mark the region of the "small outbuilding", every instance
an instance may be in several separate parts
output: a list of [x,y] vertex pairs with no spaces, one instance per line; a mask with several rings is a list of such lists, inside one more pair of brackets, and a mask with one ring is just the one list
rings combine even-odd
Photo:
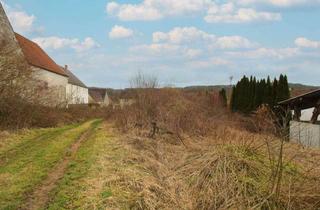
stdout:
[[290,140],[300,143],[306,146],[316,147],[320,148],[320,124],[319,120],[320,110],[320,89],[313,91],[292,98],[281,102],[278,104],[288,110],[291,110],[293,113],[293,119],[290,123]]
[[110,105],[111,102],[110,101],[107,91],[107,89],[103,88],[89,88],[89,105],[92,106],[106,107]]

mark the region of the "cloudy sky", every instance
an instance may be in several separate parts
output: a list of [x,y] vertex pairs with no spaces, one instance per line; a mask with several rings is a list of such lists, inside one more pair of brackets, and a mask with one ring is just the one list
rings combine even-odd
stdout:
[[173,85],[178,86],[199,85],[229,84],[229,76],[233,76],[235,81],[244,75],[254,75],[258,77],[275,76],[284,73],[288,75],[290,82],[302,83],[312,85],[320,85],[320,0],[129,0],[108,1],[104,0],[57,0],[53,1],[43,0],[0,0],[3,4],[15,31],[38,43],[61,65],[68,64],[72,70],[89,86],[95,86],[121,88],[129,86],[129,79],[138,72],[144,72],[158,77],[163,85]]

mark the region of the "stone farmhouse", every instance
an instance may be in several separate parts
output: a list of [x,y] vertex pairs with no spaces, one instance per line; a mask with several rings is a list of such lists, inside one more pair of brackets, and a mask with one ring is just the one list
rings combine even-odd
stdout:
[[4,10],[0,2],[0,59],[6,56],[10,56],[16,58],[21,58],[30,68],[32,72],[32,76],[37,82],[41,83],[41,87],[47,90],[46,94],[50,93],[55,101],[46,103],[52,106],[66,106],[69,104],[88,104],[89,95],[88,94],[88,89],[67,67],[63,68],[56,64],[56,63],[39,45],[19,34],[14,32],[12,27]]

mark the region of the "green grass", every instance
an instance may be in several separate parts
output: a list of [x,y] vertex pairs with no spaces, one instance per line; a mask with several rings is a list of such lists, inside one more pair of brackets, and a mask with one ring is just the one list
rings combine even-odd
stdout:
[[[86,181],[90,175],[88,175],[96,165],[97,158],[105,151],[105,145],[108,141],[109,137],[105,130],[100,127],[102,126],[96,125],[93,133],[87,141],[82,144],[73,160],[70,163],[63,179],[59,183],[59,184],[52,194],[53,200],[49,205],[48,209],[76,209],[81,207],[85,205],[88,199],[84,193],[88,190],[88,186],[86,186]],[[109,197],[111,194],[111,192],[102,192],[100,197]]]
[[125,162],[128,156],[128,150],[119,143],[118,138],[114,137],[108,129],[100,126],[96,128],[96,130],[89,140],[81,145],[76,156],[69,166],[64,177],[60,182],[58,186],[51,195],[52,201],[47,208],[51,210],[70,209],[128,209],[130,205],[130,201],[136,196],[129,188],[120,187],[117,183],[119,176],[132,177],[134,170],[134,164]]
[[24,136],[14,135],[12,138],[12,143],[8,146],[4,146],[0,151],[0,209],[16,209],[23,203],[26,198],[27,194],[31,192],[39,183],[46,178],[48,174],[55,164],[62,160],[68,151],[68,148],[86,131],[96,125],[99,121],[95,120],[79,124],[72,125],[59,128],[49,129],[39,129],[36,131],[30,131]]

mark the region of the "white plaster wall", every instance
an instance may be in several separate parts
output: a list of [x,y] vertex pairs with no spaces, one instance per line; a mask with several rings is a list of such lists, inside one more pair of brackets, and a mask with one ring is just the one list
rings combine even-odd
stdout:
[[67,100],[68,104],[88,104],[89,97],[88,90],[89,89],[78,86],[70,84],[67,84],[66,88],[66,92]]
[[292,121],[290,123],[290,140],[297,143],[310,147],[320,148],[320,125],[316,124],[315,125],[310,123]]
[[[311,109],[306,109],[301,111],[301,116],[300,120],[303,121],[310,121],[312,117],[314,109],[315,108],[309,108]],[[294,112],[293,113],[294,115]],[[319,117],[318,118],[319,120]]]
[[315,108],[309,108],[311,109],[302,110],[301,115],[301,120],[304,121],[310,121],[312,117],[314,109]]
[[63,76],[40,68],[34,67],[32,67],[33,72],[35,77],[36,78],[47,83],[48,85],[48,87],[55,87],[60,86],[66,88],[66,87],[68,83],[68,77]]
[[68,77],[63,76],[43,69],[32,66],[32,70],[33,72],[34,78],[44,84],[44,86],[48,87],[48,92],[46,93],[51,95],[47,95],[45,100],[50,100],[53,104],[52,105],[52,106],[65,104],[66,100],[66,87],[68,83]]

